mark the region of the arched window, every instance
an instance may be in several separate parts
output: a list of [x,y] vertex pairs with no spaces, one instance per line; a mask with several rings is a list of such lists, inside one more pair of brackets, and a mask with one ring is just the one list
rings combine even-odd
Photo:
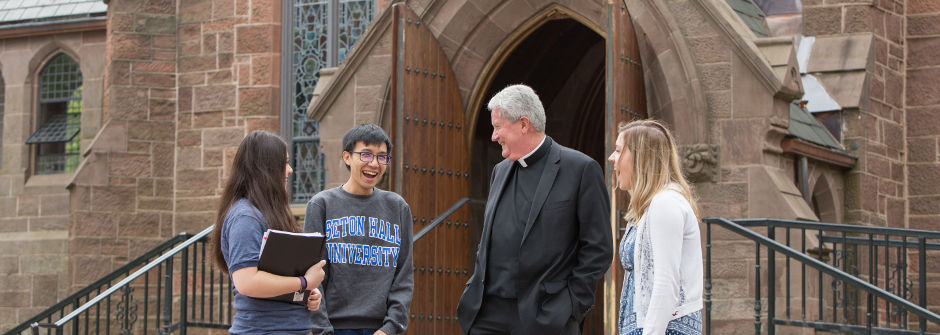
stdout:
[[296,203],[304,203],[324,188],[326,181],[324,166],[324,157],[320,149],[319,123],[306,117],[306,111],[319,77],[320,68],[339,66],[371,22],[375,12],[376,0],[283,0],[283,6],[290,9],[285,18],[290,18],[292,30],[285,30],[293,52],[284,61],[290,68],[285,71],[288,75],[284,87],[290,88],[288,101],[282,101],[282,106],[288,106],[282,112],[284,137],[290,139],[292,164],[294,171],[290,179],[291,202]]
[[35,174],[73,173],[78,164],[80,147],[80,125],[82,106],[82,74],[77,62],[64,53],[60,53],[55,56],[43,67],[38,76],[38,97],[37,128],[29,137],[25,143],[33,145],[35,154]]

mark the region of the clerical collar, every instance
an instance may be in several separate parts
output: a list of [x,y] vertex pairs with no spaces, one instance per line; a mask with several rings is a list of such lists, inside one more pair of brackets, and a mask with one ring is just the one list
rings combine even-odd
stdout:
[[[546,150],[548,146],[544,144],[546,144],[548,136],[543,136],[543,139],[538,146],[529,153],[524,156],[517,161],[523,168],[527,167],[529,163],[533,163],[543,156]],[[528,163],[526,160],[527,158],[531,158]]]

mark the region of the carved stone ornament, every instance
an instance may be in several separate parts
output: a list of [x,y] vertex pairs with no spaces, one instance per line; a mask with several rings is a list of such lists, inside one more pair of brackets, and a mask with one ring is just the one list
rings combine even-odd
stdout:
[[701,143],[679,147],[682,160],[683,168],[689,181],[694,183],[701,182],[717,181],[718,165],[718,154],[719,146]]

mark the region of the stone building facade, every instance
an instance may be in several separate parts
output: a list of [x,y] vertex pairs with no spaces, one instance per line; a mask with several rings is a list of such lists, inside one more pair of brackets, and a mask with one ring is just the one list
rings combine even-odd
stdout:
[[[342,134],[356,123],[373,122],[392,129],[393,26],[390,4],[400,2],[417,15],[438,42],[453,71],[464,111],[473,196],[483,195],[494,153],[487,148],[488,114],[480,112],[490,94],[507,80],[522,78],[535,81],[549,106],[549,134],[601,160],[605,154],[603,109],[588,97],[605,87],[604,65],[609,9],[624,8],[635,29],[647,116],[664,120],[674,129],[696,181],[695,188],[704,216],[781,218],[935,230],[940,219],[940,6],[929,0],[802,0],[800,12],[758,17],[758,27],[731,1],[691,0],[514,0],[506,1],[446,0],[374,1],[374,20],[342,62],[323,63],[304,116],[319,126],[317,144],[326,160],[320,168],[326,188],[340,185],[348,177],[340,159]],[[270,130],[290,139],[296,99],[288,51],[294,41],[284,35],[294,0],[109,0],[106,8],[90,9],[81,25],[62,19],[16,21],[0,28],[0,70],[4,83],[0,173],[0,330],[9,328],[178,233],[200,231],[214,223],[217,200],[239,141],[253,129]],[[75,60],[82,73],[79,163],[72,172],[36,174],[36,144],[25,143],[41,127],[38,74],[60,52]],[[715,266],[715,309],[723,316],[712,325],[719,334],[753,330],[753,277],[746,269],[754,262],[750,243],[729,235],[718,235],[714,257],[723,260]],[[800,77],[815,75],[839,107],[824,114],[838,126],[829,129],[841,148],[827,148],[815,143],[791,140],[791,103],[809,91]],[[533,64],[528,73],[511,70],[520,59],[546,62],[549,51],[568,57],[552,64],[569,72],[552,75]],[[553,32],[590,41],[583,50],[565,50],[575,40],[561,40],[551,49],[537,49]],[[802,60],[794,33],[815,37],[814,53]],[[931,309],[940,308],[940,281],[930,280]],[[602,295],[614,294],[613,277],[607,279]],[[561,132],[570,121],[583,132]],[[613,313],[598,318],[598,332]],[[602,314],[614,306],[598,301]],[[475,248],[459,251],[470,256]]]

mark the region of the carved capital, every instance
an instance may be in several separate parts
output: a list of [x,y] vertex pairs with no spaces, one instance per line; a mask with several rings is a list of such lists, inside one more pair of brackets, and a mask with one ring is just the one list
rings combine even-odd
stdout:
[[698,182],[717,181],[718,165],[718,154],[719,146],[701,143],[684,146],[680,146],[680,154],[682,158],[683,168],[689,181],[692,182]]

